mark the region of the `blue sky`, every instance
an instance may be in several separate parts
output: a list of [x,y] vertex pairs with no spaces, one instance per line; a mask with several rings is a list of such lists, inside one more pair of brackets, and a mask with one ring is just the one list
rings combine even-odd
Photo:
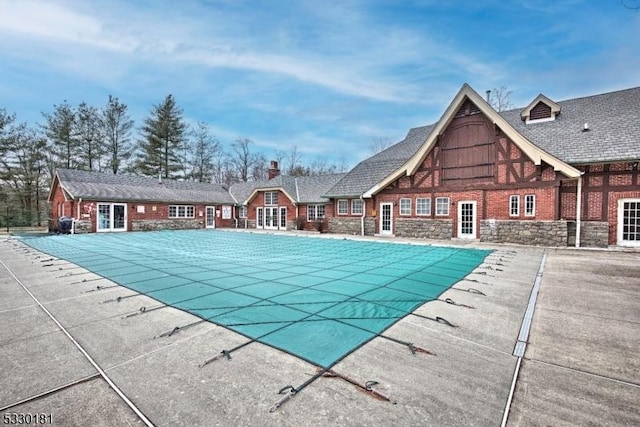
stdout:
[[0,106],[32,125],[43,120],[41,113],[60,103],[104,105],[110,93],[127,104],[138,126],[153,106],[172,93],[189,123],[208,122],[217,138],[226,146],[239,137],[249,137],[266,156],[297,146],[306,164],[321,156],[335,162],[343,156],[351,167],[370,154],[371,143],[377,140],[400,141],[411,127],[429,124],[438,119],[463,83],[468,83],[481,94],[492,88],[505,86],[513,92],[510,100],[516,107],[524,106],[540,93],[557,100],[640,86],[640,11],[628,9],[625,5],[640,7],[640,0],[484,1],[387,0],[337,1],[147,0],[133,1],[103,0],[0,0]]

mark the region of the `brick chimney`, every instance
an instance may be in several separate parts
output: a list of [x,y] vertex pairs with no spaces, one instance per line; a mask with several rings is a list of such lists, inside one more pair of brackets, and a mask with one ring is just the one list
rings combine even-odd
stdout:
[[272,160],[269,167],[268,172],[268,179],[272,179],[280,175],[280,170],[278,166],[278,162],[274,160]]

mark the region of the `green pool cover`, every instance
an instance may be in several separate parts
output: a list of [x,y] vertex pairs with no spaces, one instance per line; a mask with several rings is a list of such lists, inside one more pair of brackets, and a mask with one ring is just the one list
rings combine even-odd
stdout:
[[67,260],[123,286],[216,324],[221,325],[257,341],[285,351],[324,368],[330,367],[426,302],[435,299],[478,266],[491,251],[485,250],[249,233],[195,230],[134,233],[120,233],[35,237],[22,239],[26,244],[50,255]]

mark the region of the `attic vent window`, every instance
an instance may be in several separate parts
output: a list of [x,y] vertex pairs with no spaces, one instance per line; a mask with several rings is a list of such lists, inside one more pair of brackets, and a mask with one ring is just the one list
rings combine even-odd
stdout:
[[527,123],[533,123],[551,121],[555,120],[561,109],[560,105],[540,93],[524,110],[521,111],[521,119]]
[[542,102],[538,102],[538,103],[530,112],[529,121],[535,120],[546,119],[552,118],[552,112],[550,106]]
[[466,100],[457,112],[454,117],[454,118],[458,118],[481,113],[480,109],[472,102],[470,100]]

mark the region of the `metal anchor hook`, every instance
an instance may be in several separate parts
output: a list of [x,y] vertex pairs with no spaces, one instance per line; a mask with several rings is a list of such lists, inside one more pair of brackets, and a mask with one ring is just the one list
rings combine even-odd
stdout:
[[275,403],[269,409],[270,413],[274,412],[287,401],[296,393],[296,389],[292,386],[290,385],[281,389],[278,393],[279,394],[283,394],[283,396]]

